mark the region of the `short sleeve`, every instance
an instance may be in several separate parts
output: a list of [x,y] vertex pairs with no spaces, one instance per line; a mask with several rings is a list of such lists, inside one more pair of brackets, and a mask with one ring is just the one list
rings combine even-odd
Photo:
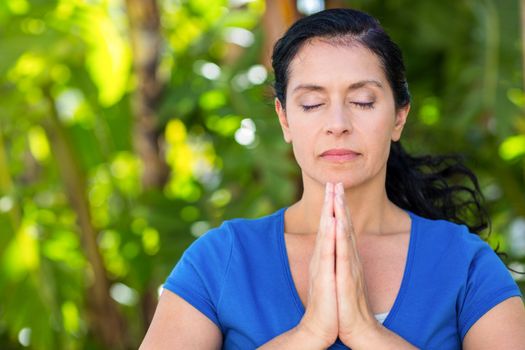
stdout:
[[222,330],[217,311],[218,304],[220,300],[223,285],[230,261],[233,243],[232,236],[225,223],[219,228],[213,229],[209,231],[192,243],[175,266],[162,287],[176,294],[185,300],[201,312],[217,325]]
[[476,321],[496,305],[509,298],[515,296],[522,296],[519,288],[507,268],[498,256],[487,243],[483,241],[476,235],[465,232],[468,243],[464,253],[472,256],[465,285],[460,295],[460,299],[458,321],[458,325],[462,342],[468,331]]

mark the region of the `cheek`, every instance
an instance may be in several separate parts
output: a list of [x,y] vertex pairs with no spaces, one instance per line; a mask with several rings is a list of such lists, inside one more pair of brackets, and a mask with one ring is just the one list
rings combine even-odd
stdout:
[[292,142],[292,149],[295,161],[299,168],[303,170],[309,168],[310,168],[311,159],[308,155],[312,153],[304,142]]
[[390,140],[394,127],[396,117],[394,112],[388,108],[383,108],[385,109],[378,110],[377,113],[367,120],[369,129],[373,134],[382,139],[386,138],[386,139]]
[[290,132],[292,140],[291,144],[295,159],[301,168],[308,162],[310,162],[312,155],[315,154],[315,148],[314,144],[315,136],[313,135],[314,129],[312,126],[308,127],[308,125],[301,124],[299,125],[292,123],[290,125]]
[[304,156],[307,152],[311,152],[312,147],[312,143],[310,142],[311,138],[308,134],[298,132],[298,130],[294,130],[292,134],[292,146],[295,156],[296,154],[296,158],[299,157]]
[[392,115],[381,114],[368,119],[365,123],[362,124],[362,129],[361,129],[368,153],[375,158],[379,160],[387,157],[389,152],[392,134],[394,116]]
[[289,131],[292,138],[293,143],[302,144],[308,144],[312,139],[314,131],[317,127],[315,123],[306,121],[289,120]]

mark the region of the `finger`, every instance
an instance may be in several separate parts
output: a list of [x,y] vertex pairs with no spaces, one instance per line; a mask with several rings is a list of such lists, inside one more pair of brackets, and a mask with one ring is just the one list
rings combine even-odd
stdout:
[[[340,182],[336,187],[335,201],[336,221],[336,268],[337,290],[342,295],[347,295],[354,290],[361,290],[364,286],[363,272],[357,248],[355,232],[352,225],[348,206],[346,204],[346,199],[344,195],[344,188]],[[352,285],[358,289],[351,288]]]
[[334,210],[336,221],[336,223],[339,223],[340,229],[338,232],[342,233],[344,238],[348,239],[352,239],[353,229],[350,218],[348,207],[346,204],[343,187],[341,183],[339,183],[335,186],[334,203]]
[[333,222],[333,197],[334,187],[332,183],[327,183],[325,187],[325,193],[323,205],[321,212],[320,221],[317,234],[312,258],[312,262],[318,261],[321,256],[323,251],[327,249],[324,244],[326,234],[332,230]]
[[336,186],[334,204],[334,208],[336,223],[336,258],[337,262],[336,269],[341,271],[343,274],[348,272],[352,261],[352,256],[354,252],[352,251],[351,242],[350,242],[352,238],[349,231],[348,219],[346,214],[346,210],[344,200],[344,191],[340,182]]
[[344,190],[341,183],[336,185],[334,205],[336,220],[336,292],[337,290],[338,310],[340,315],[348,315],[352,314],[352,306],[355,302],[357,295],[355,294],[356,278],[352,272],[352,268],[356,265],[355,253],[352,246],[352,236],[349,231],[348,219],[344,197]]
[[333,201],[334,193],[334,184],[329,182],[325,185],[325,193],[323,205],[321,213],[320,224],[320,231],[325,228],[329,221],[328,219],[333,217],[334,205]]
[[346,202],[346,198],[344,194],[344,189],[342,183],[338,183],[335,190],[336,194],[335,195],[336,197],[334,201],[335,202],[336,226],[338,222],[341,227],[341,231],[337,231],[336,227],[336,238],[337,236],[337,232],[343,234],[346,242],[341,242],[348,245],[349,245],[349,254],[357,260],[359,260],[356,243],[356,237],[354,229],[352,223],[348,206]]
[[335,218],[333,217],[334,207],[334,185],[331,183],[327,183],[327,188],[325,196],[325,201],[323,209],[321,222],[324,224],[320,231],[318,237],[320,240],[319,244],[320,246],[321,271],[327,278],[332,276],[334,272],[335,266]]

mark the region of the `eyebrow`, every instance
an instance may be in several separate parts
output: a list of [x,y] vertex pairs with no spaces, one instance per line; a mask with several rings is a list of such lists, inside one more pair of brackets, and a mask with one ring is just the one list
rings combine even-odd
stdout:
[[[379,81],[377,80],[371,79],[369,80],[363,80],[353,83],[348,86],[348,90],[355,90],[363,87],[367,85],[373,85],[377,87],[382,89],[383,88],[383,84]],[[301,84],[299,85],[293,89],[292,93],[294,93],[299,90],[316,91],[323,91],[326,89],[323,87],[318,85],[312,84]]]

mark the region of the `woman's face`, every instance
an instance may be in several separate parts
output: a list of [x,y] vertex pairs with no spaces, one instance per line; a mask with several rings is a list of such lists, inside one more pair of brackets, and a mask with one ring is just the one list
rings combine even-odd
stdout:
[[285,140],[292,143],[295,158],[302,170],[305,183],[312,180],[321,184],[328,182],[342,182],[348,188],[374,180],[383,182],[391,141],[399,140],[410,106],[396,110],[393,95],[378,57],[366,48],[354,43],[347,44],[333,43],[319,39],[314,39],[303,46],[290,64],[285,110],[276,99],[276,107]]

